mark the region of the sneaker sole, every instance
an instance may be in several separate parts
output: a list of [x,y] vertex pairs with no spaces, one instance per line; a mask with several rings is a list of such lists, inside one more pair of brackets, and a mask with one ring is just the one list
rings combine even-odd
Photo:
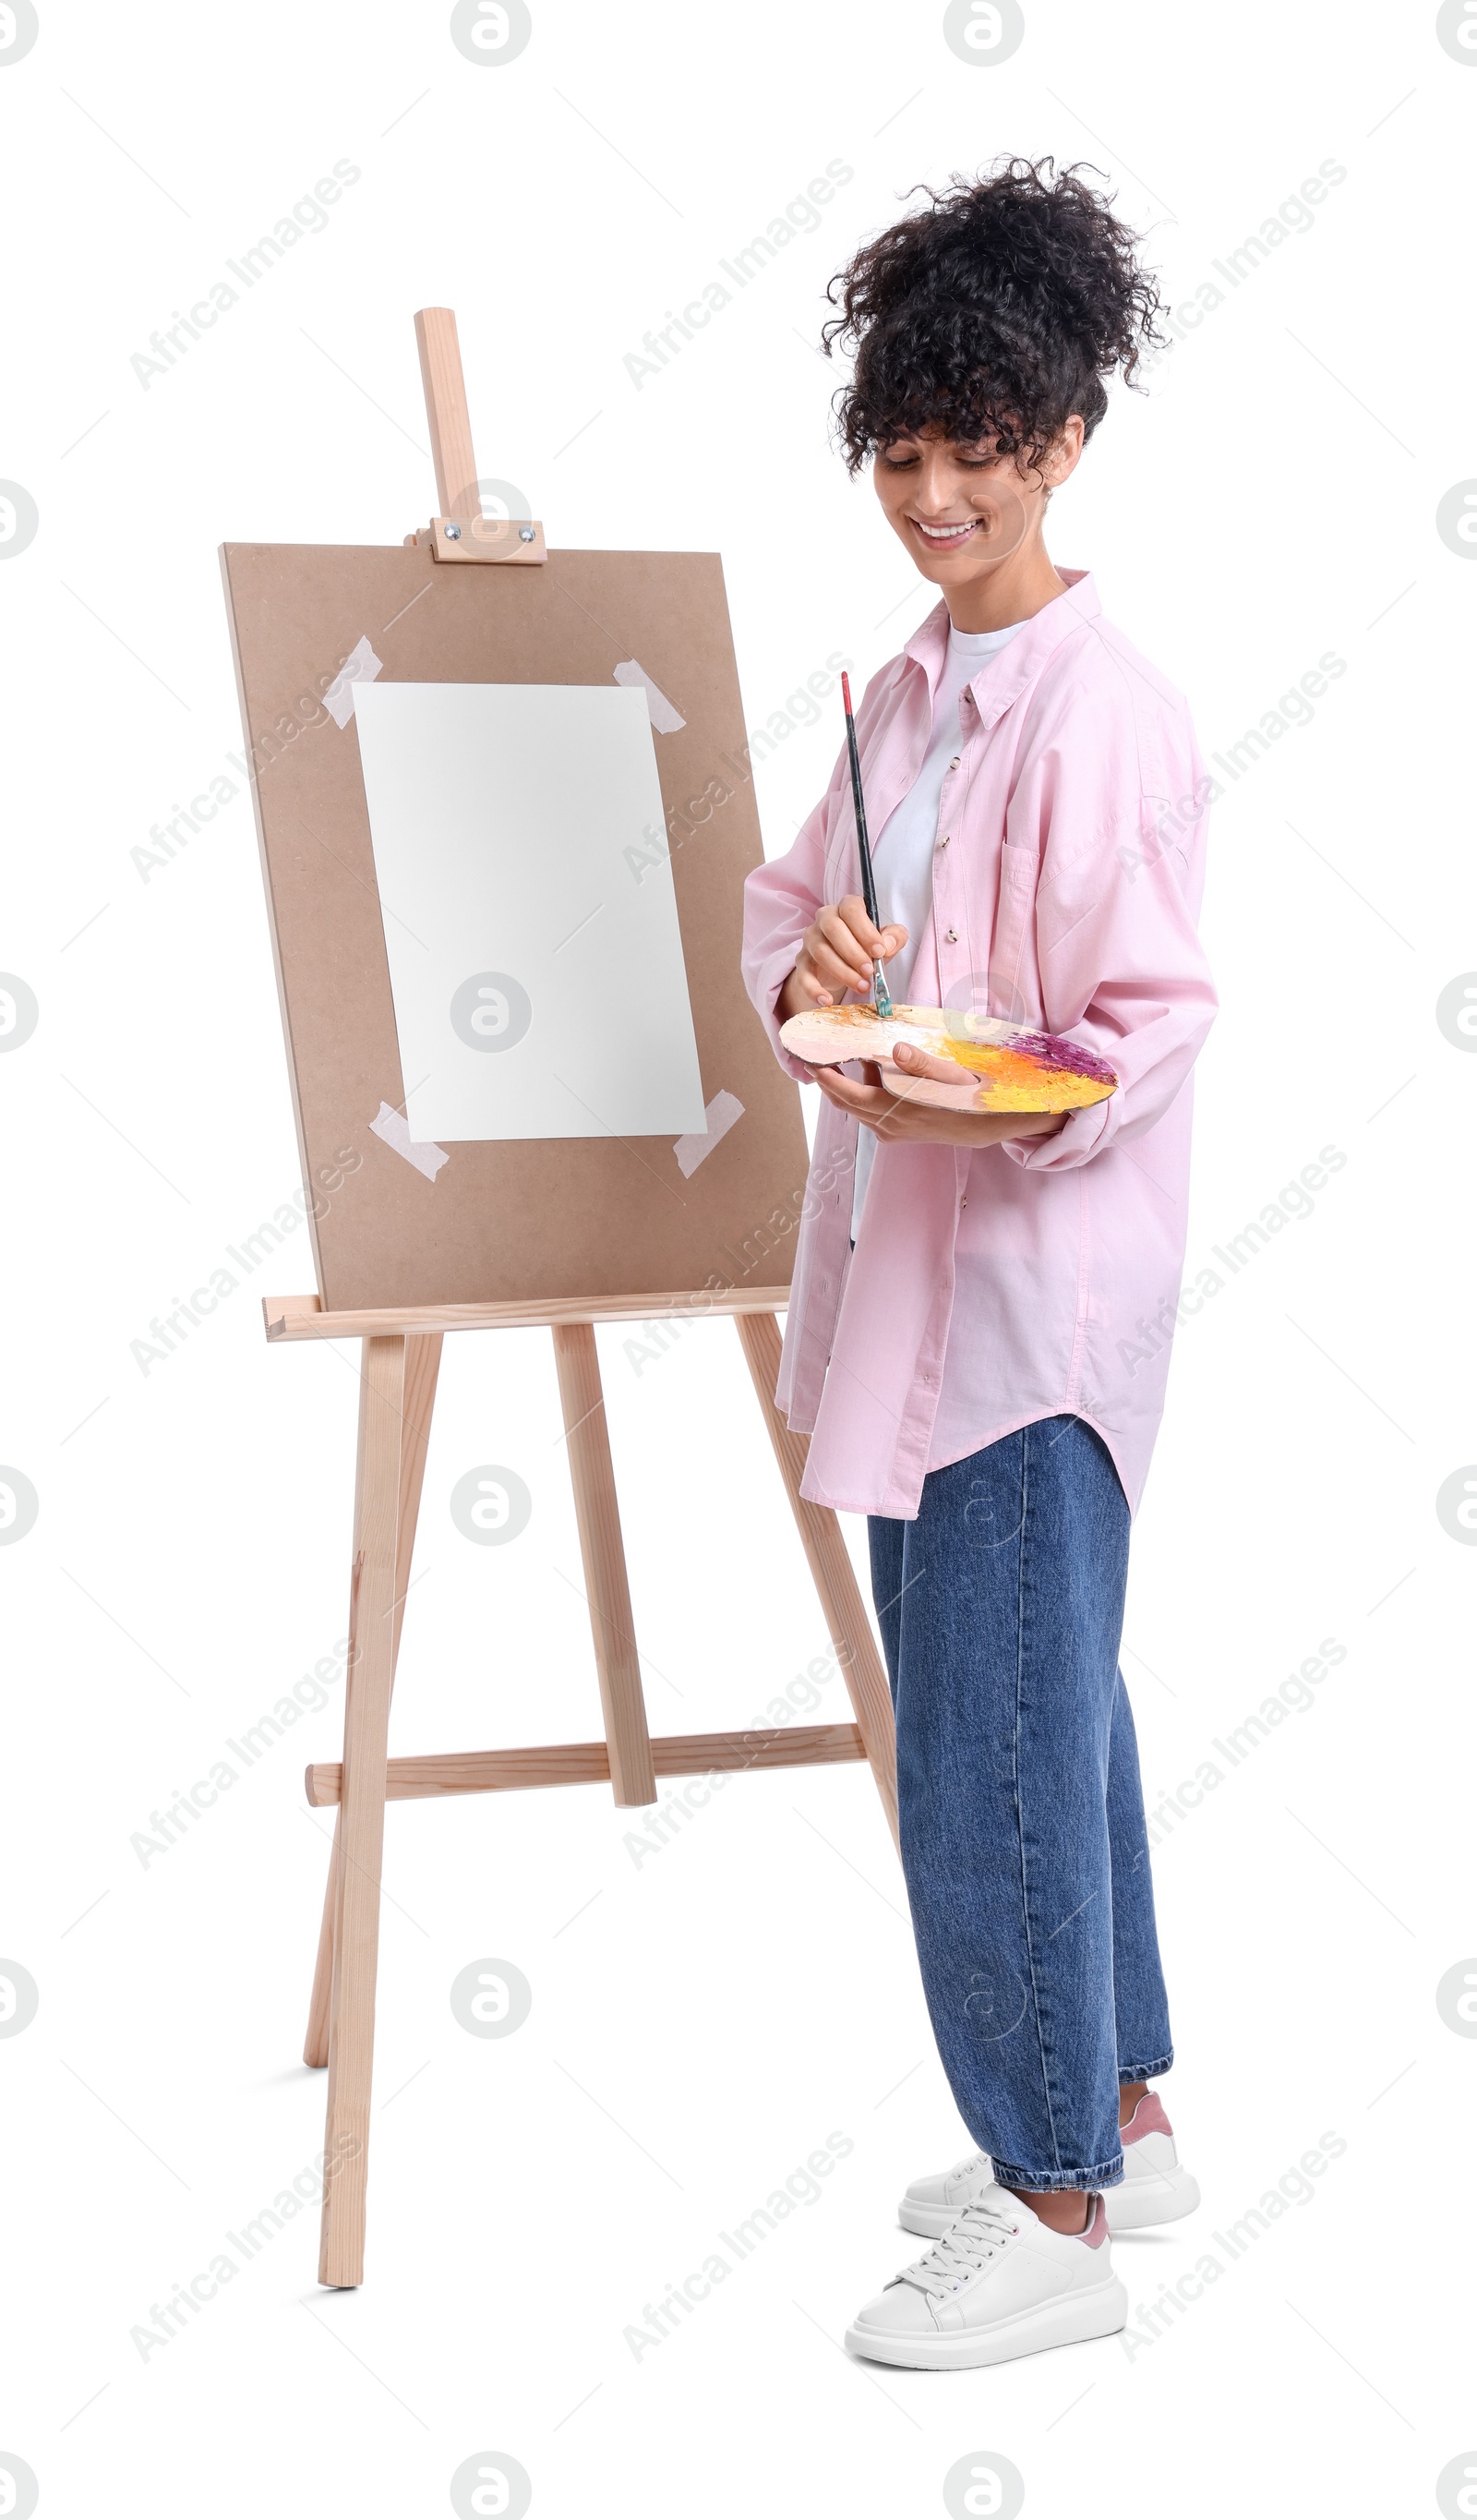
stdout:
[[1128,2298],[1125,2286],[1115,2277],[1099,2285],[1068,2293],[1052,2302],[980,2330],[941,2334],[895,2334],[855,2324],[845,2332],[845,2350],[861,2358],[915,2369],[950,2369],[978,2367],[1119,2332],[1128,2324]]
[[[1188,2170],[1177,2169],[1174,2173],[1129,2189],[1123,2184],[1104,2191],[1110,2235],[1179,2220],[1195,2210],[1201,2201],[1198,2183]],[[962,2207],[927,2207],[905,2197],[898,2209],[900,2227],[918,2236],[940,2238],[958,2219]]]

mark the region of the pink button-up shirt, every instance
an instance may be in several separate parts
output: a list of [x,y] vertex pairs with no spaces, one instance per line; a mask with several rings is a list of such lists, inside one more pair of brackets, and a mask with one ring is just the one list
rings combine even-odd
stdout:
[[[913,1001],[969,1008],[1079,1041],[1110,1061],[1121,1082],[1110,1100],[1071,1114],[1056,1135],[975,1148],[908,1142],[879,1143],[854,1254],[849,1249],[857,1121],[823,1103],[799,1234],[777,1398],[792,1427],[812,1435],[803,1494],[837,1508],[914,1518],[925,1473],[1047,1415],[1077,1414],[1103,1437],[1136,1510],[1160,1418],[1185,1246],[1193,1061],[1217,1004],[1194,926],[1202,886],[1207,789],[1185,701],[1102,616],[1091,575],[1061,570],[1066,586],[961,694],[959,760],[944,782],[930,918],[909,991]],[[817,908],[862,888],[845,747],[827,791],[786,854],[752,873],[745,889],[744,976],[784,1068],[803,1082],[811,1073],[779,1046],[775,1003]],[[871,829],[878,834],[912,787],[927,747],[949,623],[941,603],[899,655],[872,680],[856,717]]]

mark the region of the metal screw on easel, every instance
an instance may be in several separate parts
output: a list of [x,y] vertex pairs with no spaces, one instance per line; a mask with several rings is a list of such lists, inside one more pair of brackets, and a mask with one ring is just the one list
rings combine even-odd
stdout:
[[519,540],[525,544],[532,542],[535,538],[536,529],[530,523],[519,526]]
[[444,530],[446,538],[453,540],[461,540],[462,530],[461,525],[453,521],[446,523]]

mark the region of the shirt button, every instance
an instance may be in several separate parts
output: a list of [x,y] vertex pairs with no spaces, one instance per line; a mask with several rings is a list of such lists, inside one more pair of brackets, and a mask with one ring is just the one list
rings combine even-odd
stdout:
[[945,834],[938,843],[939,848],[944,848],[949,845],[952,834]]
[[952,944],[958,940],[957,931],[951,926],[946,932],[946,941]]
[[949,766],[951,770],[959,768],[962,756],[955,755],[951,760]]

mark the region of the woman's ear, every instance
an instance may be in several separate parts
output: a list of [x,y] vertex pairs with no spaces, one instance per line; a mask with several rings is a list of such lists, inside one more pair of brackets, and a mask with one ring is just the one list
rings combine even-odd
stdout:
[[1060,433],[1043,459],[1043,473],[1049,492],[1061,484],[1075,468],[1082,452],[1085,439],[1085,424],[1081,415],[1074,414],[1067,419]]

